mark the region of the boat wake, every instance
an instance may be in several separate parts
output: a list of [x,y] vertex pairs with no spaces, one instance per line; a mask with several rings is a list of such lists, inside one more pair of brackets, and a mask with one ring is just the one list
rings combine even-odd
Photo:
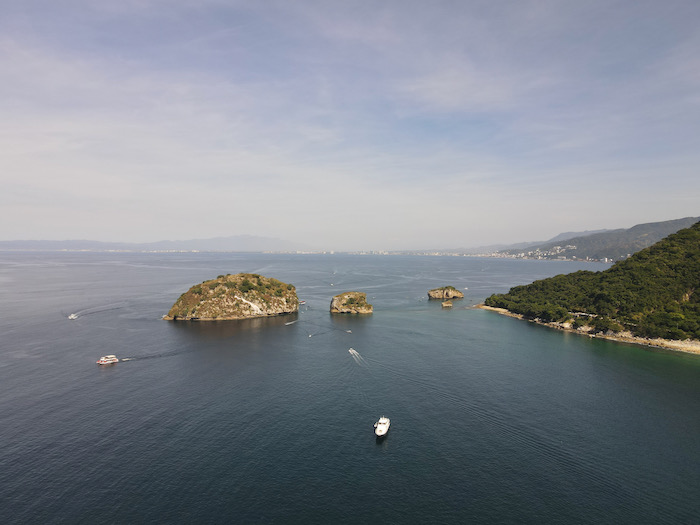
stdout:
[[361,366],[367,367],[369,366],[368,364],[362,356],[357,351],[352,348],[351,347],[348,351],[356,363]]
[[90,315],[104,312],[109,311],[121,309],[125,307],[127,303],[122,302],[118,303],[113,303],[101,306],[94,307],[81,310],[77,312],[72,313],[68,315],[68,319],[73,320]]
[[118,359],[120,362],[127,361],[139,361],[160,358],[170,357],[188,352],[189,350],[179,350],[177,351],[166,352],[155,354],[151,354],[139,356],[130,356],[123,358]]

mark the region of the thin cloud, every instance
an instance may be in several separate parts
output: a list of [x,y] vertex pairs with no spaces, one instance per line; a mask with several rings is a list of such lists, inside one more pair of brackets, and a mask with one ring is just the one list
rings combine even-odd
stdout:
[[700,126],[697,19],[700,13],[694,3],[679,3],[674,9],[651,2],[563,4],[556,2],[489,3],[413,2],[260,2],[131,0],[117,4],[47,3],[44,10],[31,10],[23,3],[11,3],[0,23],[0,111],[1,182],[0,238],[97,238],[105,240],[154,240],[171,236],[174,220],[182,237],[248,234],[287,238],[334,249],[472,245],[552,236],[562,230],[595,229],[695,214],[700,188],[693,174],[700,158],[695,142]]

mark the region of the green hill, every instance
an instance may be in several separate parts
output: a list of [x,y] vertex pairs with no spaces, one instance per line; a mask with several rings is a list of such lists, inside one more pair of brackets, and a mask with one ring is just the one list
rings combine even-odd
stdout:
[[569,323],[574,328],[596,332],[611,332],[628,331],[638,337],[678,340],[691,339],[700,340],[700,221],[690,227],[679,231],[601,272],[582,271],[533,282],[529,285],[514,287],[508,293],[493,295],[486,299],[485,304],[546,322]]

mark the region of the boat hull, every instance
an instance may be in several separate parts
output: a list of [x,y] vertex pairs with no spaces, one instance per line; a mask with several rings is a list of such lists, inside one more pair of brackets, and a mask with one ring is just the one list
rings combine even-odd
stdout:
[[389,430],[390,426],[390,419],[383,417],[374,425],[375,430],[375,434],[377,438],[381,438],[385,437]]

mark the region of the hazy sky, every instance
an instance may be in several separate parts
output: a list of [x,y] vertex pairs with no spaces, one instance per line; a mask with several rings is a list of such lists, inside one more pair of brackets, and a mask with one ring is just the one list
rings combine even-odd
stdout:
[[111,241],[148,241],[250,234],[288,239],[327,249],[395,249],[457,247],[546,239],[564,231],[611,228],[700,215],[700,3],[696,0],[477,1],[227,0],[1,0],[0,39],[0,239],[89,239]]

